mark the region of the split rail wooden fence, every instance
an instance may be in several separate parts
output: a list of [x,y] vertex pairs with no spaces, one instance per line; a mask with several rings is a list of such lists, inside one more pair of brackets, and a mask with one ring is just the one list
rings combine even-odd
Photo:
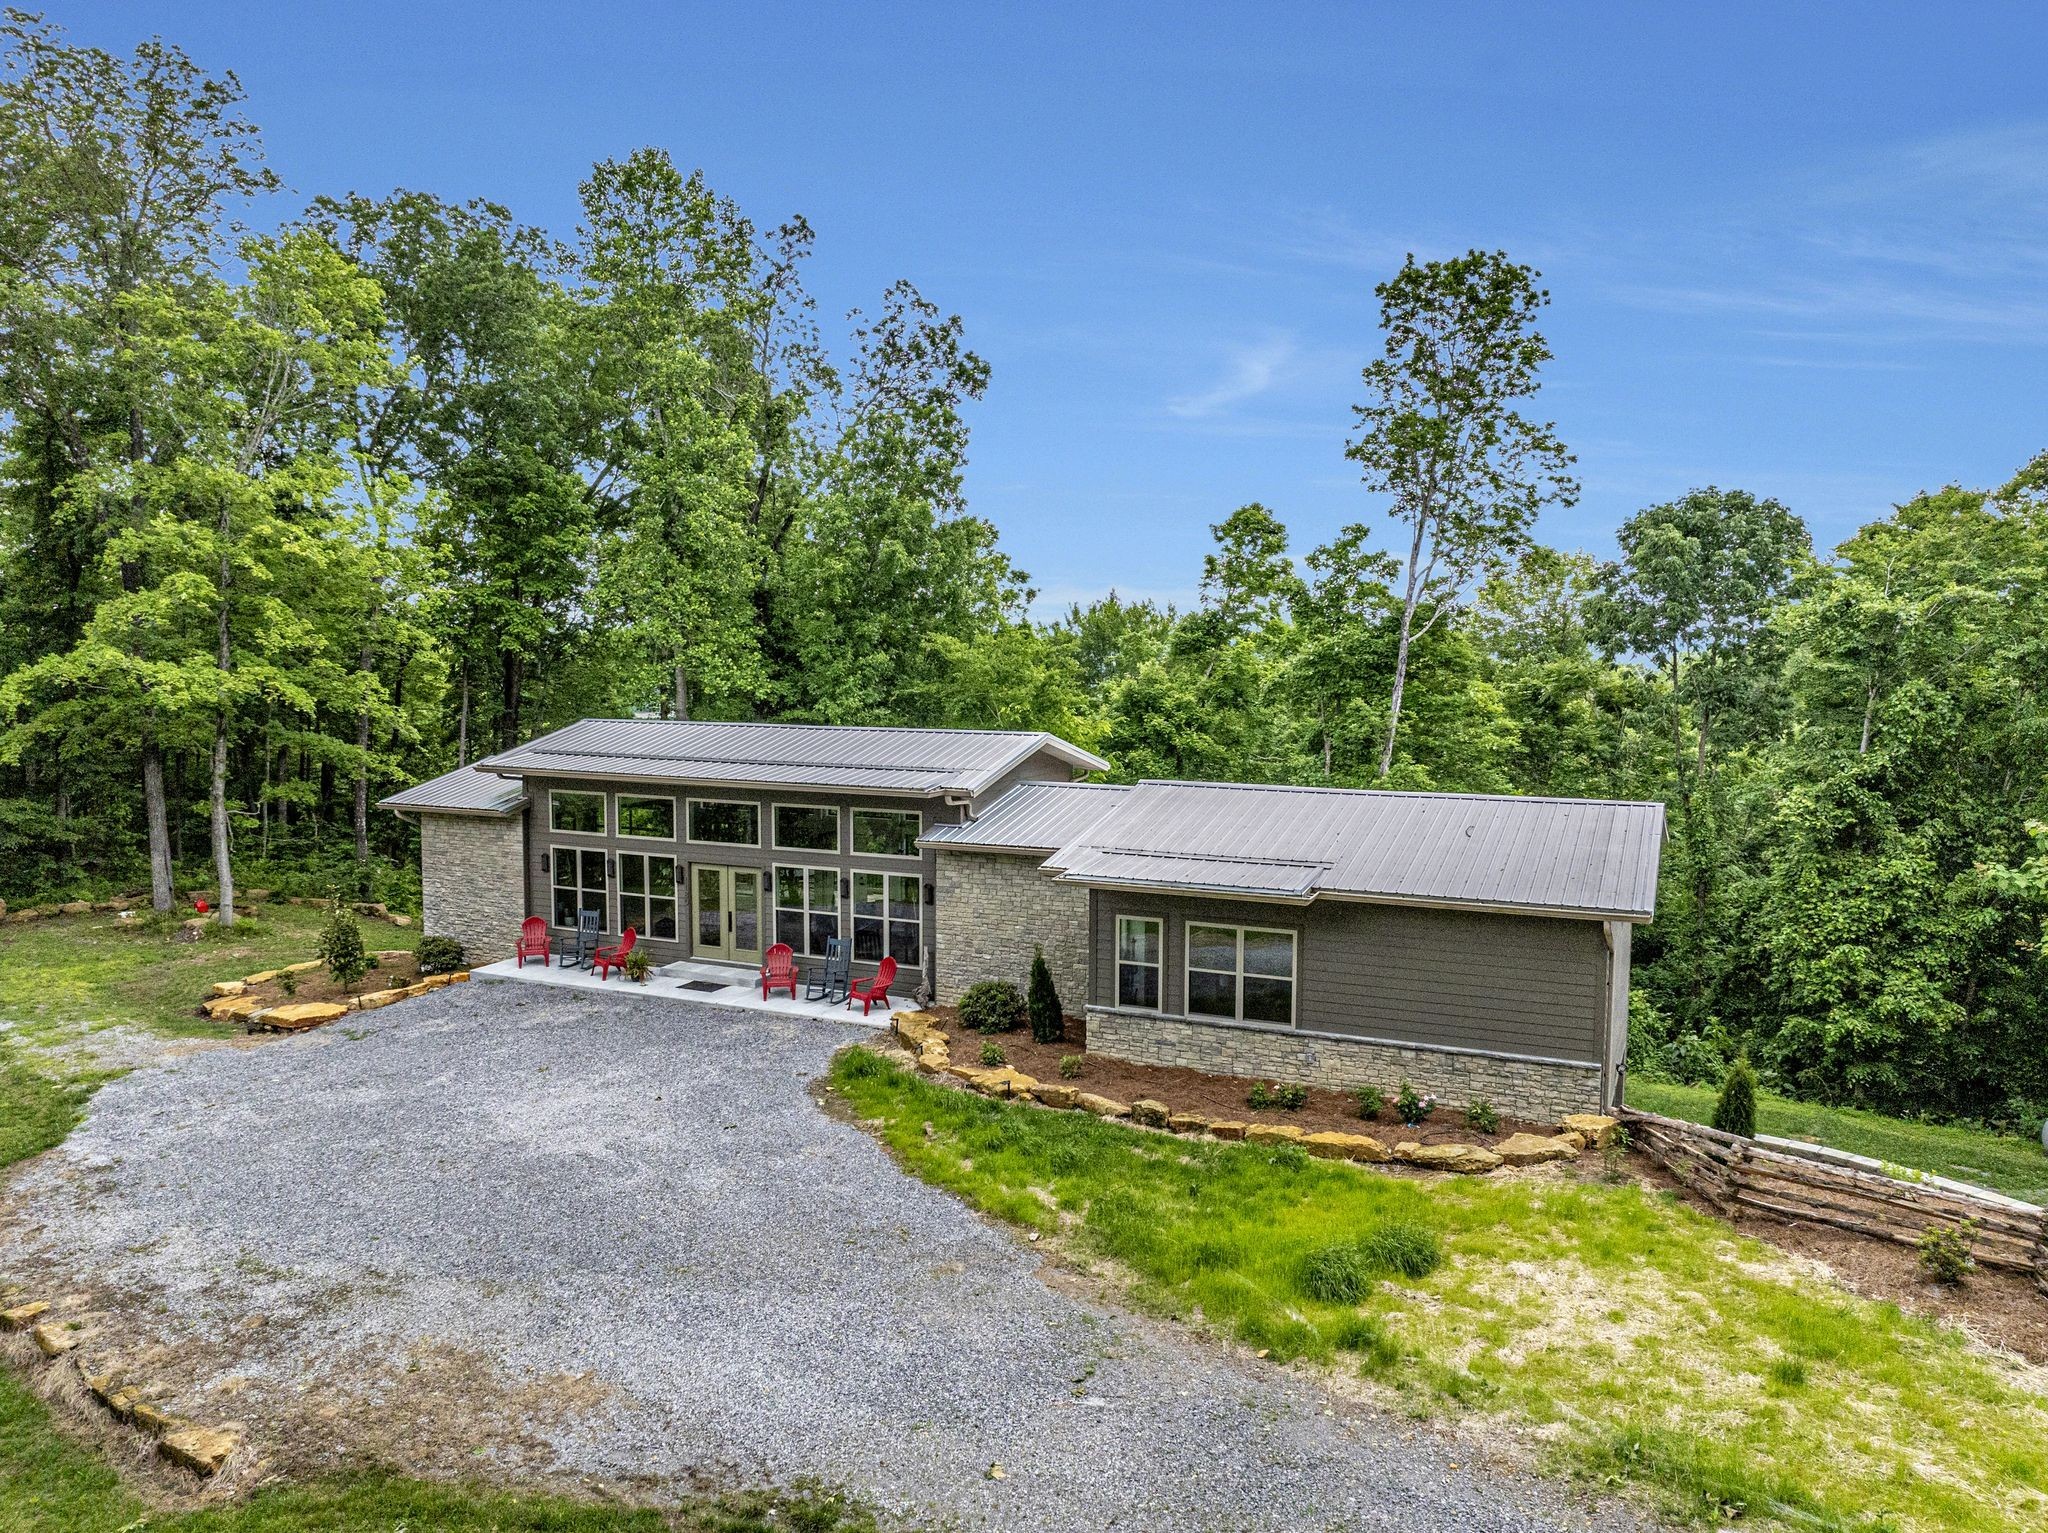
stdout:
[[1990,1193],[1975,1194],[1948,1183],[1898,1177],[1802,1155],[1792,1148],[1759,1142],[1687,1122],[1629,1110],[1622,1115],[1633,1143],[1651,1156],[1679,1182],[1727,1216],[1745,1210],[1789,1222],[1817,1223],[1910,1246],[1931,1226],[1975,1221],[1971,1250],[1979,1265],[2027,1274],[2048,1295],[2048,1210]]

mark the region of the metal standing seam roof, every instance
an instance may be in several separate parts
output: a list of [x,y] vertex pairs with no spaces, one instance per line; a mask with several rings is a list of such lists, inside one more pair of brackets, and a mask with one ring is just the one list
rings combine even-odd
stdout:
[[1038,751],[1051,751],[1078,772],[1105,770],[1108,763],[1070,743],[1044,732],[643,719],[586,719],[477,763],[481,769],[510,776],[543,775],[726,785],[834,788],[932,796],[949,792],[977,793]]
[[528,801],[522,783],[467,765],[379,800],[379,807],[396,810],[503,815],[513,813]]
[[950,849],[1051,854],[1075,839],[1132,790],[1127,785],[1030,781],[1013,786],[973,820],[931,828],[922,836],[922,845]]
[[1664,821],[1661,803],[1250,785],[1148,781],[1140,784],[1045,864],[1064,881],[1235,895],[1299,903],[1326,897],[1648,921],[1653,914]]

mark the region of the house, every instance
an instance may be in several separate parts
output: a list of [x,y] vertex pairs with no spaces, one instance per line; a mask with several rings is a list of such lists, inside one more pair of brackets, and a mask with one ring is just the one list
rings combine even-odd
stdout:
[[1328,1086],[1411,1084],[1456,1106],[1482,1097],[1504,1112],[1539,1118],[1614,1105],[1622,1088],[1632,927],[1652,918],[1664,823],[1661,804],[1242,784],[1078,781],[1105,763],[1045,733],[637,720],[587,720],[383,800],[421,825],[425,930],[460,938],[476,960],[503,956],[528,913],[566,931],[589,908],[607,933],[635,925],[659,962],[682,957],[750,965],[776,940],[815,960],[831,935],[851,935],[858,974],[889,953],[914,977],[901,987],[948,1003],[980,978],[1021,979],[1042,946],[1068,1010],[1085,1012],[1090,1050],[1132,1060]]

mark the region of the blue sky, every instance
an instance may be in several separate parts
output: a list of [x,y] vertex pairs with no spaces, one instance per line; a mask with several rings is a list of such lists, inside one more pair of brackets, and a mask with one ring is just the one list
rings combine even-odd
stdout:
[[1376,346],[1373,288],[1411,249],[1426,256],[1494,246],[1539,267],[1555,299],[1544,324],[1557,355],[1540,402],[1577,454],[1585,495],[1539,528],[1547,542],[1601,552],[1634,509],[1710,481],[1779,496],[1829,544],[1921,487],[1996,483],[2048,442],[2048,7],[2033,5],[1136,6],[207,3],[51,4],[76,38],[120,49],[159,28],[210,67],[235,69],[291,195],[406,187],[494,199],[566,236],[574,228],[576,183],[593,160],[659,143],[766,224],[801,210],[820,235],[809,282],[828,311],[867,301],[900,275],[964,318],[995,379],[976,413],[969,496],[1052,604],[1116,588],[1186,601],[1213,521],[1253,498],[1276,509],[1302,552],[1349,520],[1385,521],[1341,456],[1362,364]]

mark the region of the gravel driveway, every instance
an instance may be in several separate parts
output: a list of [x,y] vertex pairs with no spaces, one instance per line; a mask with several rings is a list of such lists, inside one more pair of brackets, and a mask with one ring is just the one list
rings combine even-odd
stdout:
[[999,1528],[1504,1530],[1586,1526],[1587,1517],[1547,1484],[1472,1466],[1432,1434],[1326,1397],[1313,1383],[1095,1304],[1043,1279],[1035,1250],[898,1170],[865,1134],[822,1113],[804,1088],[860,1029],[692,1004],[475,982],[297,1039],[203,1051],[110,1083],[68,1144],[17,1173],[0,1208],[0,1272],[70,1287],[104,1355],[161,1381],[193,1415],[242,1419],[273,1464],[293,1472],[364,1452],[428,1473],[536,1470],[652,1495],[693,1481],[814,1477],[847,1485],[919,1520]]

